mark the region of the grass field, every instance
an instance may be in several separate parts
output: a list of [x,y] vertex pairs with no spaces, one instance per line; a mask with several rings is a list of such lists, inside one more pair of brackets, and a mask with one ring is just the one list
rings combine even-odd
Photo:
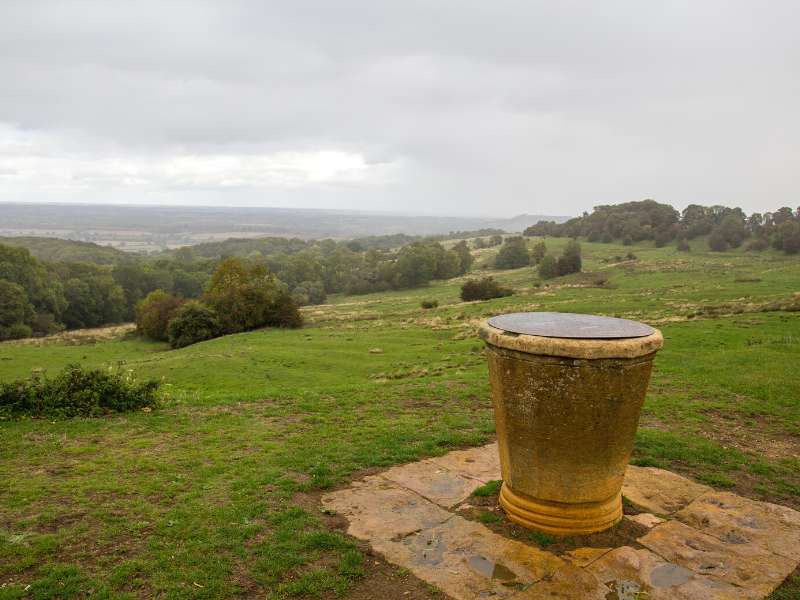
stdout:
[[[635,448],[634,462],[672,469],[716,487],[800,508],[800,313],[800,259],[768,252],[680,253],[673,248],[584,244],[584,273],[543,283],[530,268],[493,273],[516,295],[487,302],[460,303],[460,281],[437,282],[423,289],[330,299],[332,304],[306,309],[307,326],[300,330],[265,330],[225,337],[175,351],[128,335],[0,344],[0,380],[29,376],[33,368],[54,371],[69,363],[133,370],[138,376],[163,379],[168,396],[161,410],[97,419],[0,421],[0,598],[144,597],[183,598],[271,597],[362,593],[379,563],[330,524],[317,508],[316,495],[365,471],[490,441],[494,431],[482,345],[474,334],[477,322],[488,315],[519,310],[590,312],[643,320],[663,329],[666,345],[658,357]],[[421,299],[438,299],[438,309],[421,310]],[[480,251],[479,264],[488,260],[492,251]],[[567,240],[547,240],[553,250]]]

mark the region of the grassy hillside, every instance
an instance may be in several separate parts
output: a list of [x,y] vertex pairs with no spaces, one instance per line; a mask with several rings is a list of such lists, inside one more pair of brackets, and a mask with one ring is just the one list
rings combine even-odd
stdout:
[[[635,447],[635,462],[673,469],[719,488],[800,508],[800,379],[795,374],[800,345],[800,260],[773,253],[680,253],[676,249],[584,243],[584,273],[542,284],[530,268],[492,273],[516,295],[487,302],[459,303],[459,279],[420,289],[331,299],[331,304],[307,309],[308,326],[300,330],[265,330],[221,338],[176,351],[129,336],[0,344],[0,380],[27,376],[33,368],[54,371],[71,362],[131,370],[139,376],[163,378],[170,396],[162,409],[106,419],[0,422],[0,585],[0,598],[35,597],[125,597],[206,598],[283,596],[341,592],[370,597],[364,587],[387,570],[374,556],[365,561],[361,549],[338,531],[336,520],[318,513],[317,493],[365,471],[489,441],[494,431],[484,355],[474,330],[480,319],[503,312],[522,310],[589,312],[643,320],[661,328],[667,341],[658,358]],[[397,572],[397,598],[413,583]],[[422,299],[438,299],[439,309],[421,310]],[[567,240],[546,240],[552,252]],[[495,250],[483,250],[478,261],[488,261]]]

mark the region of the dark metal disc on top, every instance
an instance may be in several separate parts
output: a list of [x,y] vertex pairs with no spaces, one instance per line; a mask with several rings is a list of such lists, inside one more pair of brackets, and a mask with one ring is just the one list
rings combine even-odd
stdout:
[[526,313],[511,313],[490,318],[488,322],[493,327],[512,333],[558,338],[595,339],[609,339],[642,337],[654,334],[654,329],[645,324],[634,321],[619,318],[570,313],[540,312],[528,312]]

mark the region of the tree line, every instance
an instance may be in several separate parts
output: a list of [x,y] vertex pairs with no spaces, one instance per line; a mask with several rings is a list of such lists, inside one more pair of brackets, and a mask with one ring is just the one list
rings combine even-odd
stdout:
[[[25,248],[0,244],[0,340],[50,334],[61,330],[91,327],[133,320],[137,307],[151,292],[158,291],[180,300],[204,299],[207,305],[217,310],[221,331],[231,331],[231,325],[224,322],[230,311],[214,301],[215,276],[226,257],[207,257],[190,248],[157,258],[129,256],[115,264],[94,264],[90,262],[54,262],[37,259]],[[468,244],[461,241],[448,250],[438,242],[427,240],[414,241],[398,249],[362,248],[349,242],[292,240],[283,238],[267,238],[252,246],[246,256],[237,258],[248,273],[258,273],[260,290],[270,287],[269,297],[280,297],[283,304],[296,306],[323,303],[329,293],[357,294],[422,286],[434,279],[447,279],[467,273],[473,261]],[[252,298],[259,294],[248,288]],[[263,317],[266,324],[273,317]]]
[[581,237],[593,242],[621,242],[627,245],[647,240],[653,241],[656,246],[663,246],[675,240],[681,250],[688,250],[688,241],[701,236],[708,236],[708,243],[711,250],[720,251],[741,247],[746,241],[748,250],[762,250],[772,247],[790,254],[800,252],[800,207],[795,210],[785,207],[772,212],[746,214],[739,208],[731,208],[717,205],[713,206],[689,205],[681,212],[666,204],[648,200],[595,207],[591,214],[587,213],[560,224],[550,221],[541,221],[523,231],[525,236]]

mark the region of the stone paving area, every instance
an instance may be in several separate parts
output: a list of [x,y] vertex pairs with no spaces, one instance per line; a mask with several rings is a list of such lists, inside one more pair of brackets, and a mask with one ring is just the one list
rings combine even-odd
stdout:
[[750,500],[730,493],[716,491],[665,470],[629,466],[622,494],[643,513],[627,517],[648,531],[633,545],[614,548],[577,548],[560,556],[496,534],[484,525],[460,516],[457,509],[478,485],[501,478],[496,443],[390,469],[323,497],[323,509],[343,515],[349,522],[348,534],[366,541],[387,560],[406,569],[456,599],[511,598],[518,600],[546,599],[631,600],[694,600],[764,598],[800,564],[800,512],[778,505]]

